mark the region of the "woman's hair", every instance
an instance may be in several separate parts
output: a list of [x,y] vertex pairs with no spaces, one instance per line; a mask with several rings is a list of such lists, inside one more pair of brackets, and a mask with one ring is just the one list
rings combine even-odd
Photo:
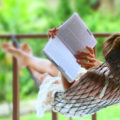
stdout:
[[107,55],[111,53],[110,52],[114,51],[113,50],[118,48],[119,50],[120,48],[120,34],[114,34],[112,35],[107,39],[103,42],[102,51],[102,53],[105,59],[106,59]]
[[102,49],[102,53],[105,59],[109,66],[111,71],[115,74],[118,73],[116,74],[120,74],[120,34],[115,34],[111,35],[108,39],[104,41]]

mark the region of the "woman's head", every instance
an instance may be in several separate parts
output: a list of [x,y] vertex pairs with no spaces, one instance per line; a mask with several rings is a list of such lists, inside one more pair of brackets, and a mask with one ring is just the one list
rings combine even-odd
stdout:
[[102,53],[106,61],[110,66],[111,70],[114,71],[118,70],[119,72],[118,67],[120,70],[120,34],[114,34],[112,35],[108,38],[108,39],[104,41],[102,49]]
[[106,59],[107,55],[111,53],[110,52],[114,51],[113,50],[118,48],[119,50],[120,48],[120,34],[114,34],[109,37],[109,38],[104,41],[102,48],[102,53],[105,59]]

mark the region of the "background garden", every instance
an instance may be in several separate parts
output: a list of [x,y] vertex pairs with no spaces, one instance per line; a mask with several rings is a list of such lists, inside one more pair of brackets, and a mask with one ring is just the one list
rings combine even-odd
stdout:
[[[0,34],[26,34],[47,33],[49,28],[57,27],[73,14],[74,12],[78,12],[81,17],[92,32],[119,32],[120,28],[120,1],[118,0],[0,0]],[[9,55],[4,53],[0,47],[0,104],[4,103],[8,104],[12,102],[12,57]],[[26,69],[20,69],[19,71],[20,83],[20,98],[22,102],[22,100],[26,100],[28,101],[32,99],[36,99],[38,90],[37,88]],[[98,114],[98,119],[101,120],[99,119],[105,120],[109,118],[112,120],[119,120],[120,118],[119,112],[120,108],[120,105],[115,105],[115,106],[107,108],[108,109],[103,110],[99,113]],[[37,40],[33,39],[27,40],[23,39],[25,40],[21,40],[21,43],[25,41],[29,43],[32,48],[33,52],[34,55],[40,57],[44,57],[41,52],[42,49],[47,41],[47,40],[43,39]],[[105,61],[104,60],[101,53],[101,49],[102,43],[105,38],[99,39],[98,37],[97,42],[98,40],[97,49],[97,58],[103,61]],[[38,119],[35,113],[34,113],[30,115],[25,115],[21,117],[21,120],[29,119],[30,120]],[[0,117],[0,120],[11,120],[11,113],[10,111],[10,116],[6,117]],[[85,118],[81,118],[81,120],[86,120],[90,119],[90,116]],[[49,113],[44,116],[46,120],[48,116],[49,118]],[[6,42],[6,40],[1,41],[0,39],[0,46],[2,42]]]

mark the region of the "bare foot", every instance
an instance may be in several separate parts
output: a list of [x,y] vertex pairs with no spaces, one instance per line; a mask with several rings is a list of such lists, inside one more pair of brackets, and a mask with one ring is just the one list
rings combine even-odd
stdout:
[[7,43],[3,43],[2,46],[3,50],[15,57],[17,57],[15,58],[19,61],[18,62],[19,67],[23,68],[27,66],[27,62],[29,55],[33,54],[32,53],[32,51],[31,48],[27,45],[29,44],[24,43],[21,47],[21,49],[18,49],[16,48],[12,45]]
[[21,46],[21,50],[32,55],[32,50],[30,46],[26,43],[23,43]]

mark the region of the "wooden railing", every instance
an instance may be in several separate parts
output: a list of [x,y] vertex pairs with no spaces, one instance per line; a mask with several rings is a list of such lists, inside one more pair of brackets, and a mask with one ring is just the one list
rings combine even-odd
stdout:
[[[13,73],[13,120],[19,120],[20,115],[19,104],[19,83],[18,70],[18,66],[17,61],[13,56],[13,71],[12,69]],[[28,39],[32,38],[40,40],[38,39],[42,38],[43,39],[48,37],[47,34],[16,34],[18,35],[14,35],[17,39],[22,40],[24,37],[24,39]],[[99,38],[106,37],[107,37],[111,35],[113,33],[93,33],[96,38],[101,37]],[[7,40],[11,40],[11,39],[13,35],[12,34],[10,35],[0,35],[0,40],[6,39]],[[52,120],[57,120],[57,113],[52,112]],[[97,115],[95,114],[93,115],[92,116],[92,120],[97,120]]]

